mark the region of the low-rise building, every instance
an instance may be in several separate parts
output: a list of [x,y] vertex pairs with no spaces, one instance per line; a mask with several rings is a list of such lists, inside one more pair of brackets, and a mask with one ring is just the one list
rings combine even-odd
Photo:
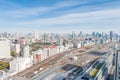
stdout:
[[33,63],[32,59],[33,61],[32,57],[29,57],[25,58],[21,57],[19,58],[15,58],[11,61],[10,62],[10,71],[14,73],[12,74],[15,74],[26,69],[27,68],[28,68],[33,65]]
[[34,64],[44,60],[50,57],[49,50],[48,48],[45,48],[42,50],[43,49],[35,51],[32,52],[33,56],[33,60]]
[[74,47],[77,48],[81,48],[82,47],[82,43],[80,42],[74,42]]
[[47,48],[49,48],[49,55],[52,56],[56,54],[57,54],[57,47],[55,46],[51,46]]

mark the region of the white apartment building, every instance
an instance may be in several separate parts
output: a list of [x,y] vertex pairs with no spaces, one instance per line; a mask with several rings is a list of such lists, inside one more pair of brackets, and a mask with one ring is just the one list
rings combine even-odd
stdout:
[[5,38],[0,38],[0,59],[3,58],[10,58],[10,40],[9,40]]
[[28,45],[24,47],[23,50],[23,57],[27,57],[30,56],[30,50],[29,45]]
[[12,73],[15,74],[24,70],[27,68],[28,68],[33,65],[33,61],[32,63],[33,59],[33,57],[31,56],[26,58],[21,57],[19,58],[15,58],[14,60],[10,61],[10,71],[14,72]]
[[34,38],[38,40],[39,38],[39,31],[35,30],[34,33]]
[[18,54],[20,53],[20,44],[18,43],[14,44],[13,42],[11,45],[11,50]]
[[16,53],[20,53],[20,44],[15,44],[15,51]]

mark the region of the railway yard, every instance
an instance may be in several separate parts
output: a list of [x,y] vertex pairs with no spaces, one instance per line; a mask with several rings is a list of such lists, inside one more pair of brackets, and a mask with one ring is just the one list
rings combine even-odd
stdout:
[[[113,47],[115,43],[108,43],[108,44],[92,46],[87,47],[83,48],[78,48],[80,49],[74,48],[72,49],[55,55],[43,61],[38,63],[27,69],[15,75],[14,76],[13,80],[65,80],[63,79],[71,80],[75,79],[79,76],[83,74],[83,73],[95,60],[99,58],[104,54],[109,51],[114,51]],[[117,42],[116,44],[118,44]]]

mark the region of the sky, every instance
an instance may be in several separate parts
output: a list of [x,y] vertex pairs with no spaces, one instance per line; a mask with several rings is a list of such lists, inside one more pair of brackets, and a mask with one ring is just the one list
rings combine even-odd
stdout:
[[111,30],[115,32],[120,33],[120,0],[0,0],[0,32],[30,32],[34,30],[38,30],[41,32],[58,32],[62,33],[76,31],[82,31],[88,33],[94,31],[103,32],[107,32],[111,31]]

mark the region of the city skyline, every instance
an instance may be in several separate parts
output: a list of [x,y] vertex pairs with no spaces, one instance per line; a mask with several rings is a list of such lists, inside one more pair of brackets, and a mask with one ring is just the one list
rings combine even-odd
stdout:
[[119,29],[120,29],[119,25],[120,21],[120,12],[119,7],[120,1],[116,0],[92,0],[90,1],[86,0],[82,1],[76,0],[68,0],[70,1],[64,0],[52,0],[48,1],[40,0],[32,1],[34,0],[19,0],[21,1],[15,0],[1,0],[0,3],[0,18],[0,23],[1,27],[0,32],[30,32],[36,29],[37,29],[41,32],[68,32],[77,31],[90,32],[94,31],[103,32],[116,31],[114,32],[120,33]]

